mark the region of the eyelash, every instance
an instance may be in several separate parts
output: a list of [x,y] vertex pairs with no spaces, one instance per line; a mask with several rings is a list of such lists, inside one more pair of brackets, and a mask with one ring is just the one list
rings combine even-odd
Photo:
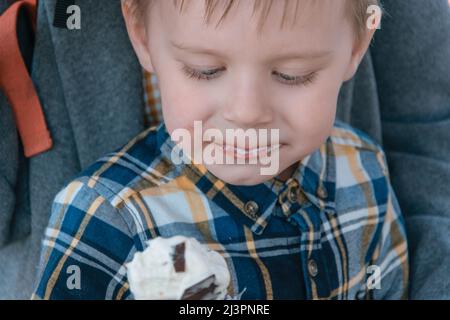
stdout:
[[[287,75],[274,71],[274,74],[280,76],[282,83],[289,86],[305,86],[309,85],[313,83],[318,73],[314,72],[305,76],[294,76],[294,77]],[[199,71],[191,68],[187,66],[183,66],[182,71],[189,77],[187,78],[192,78],[198,80],[204,80],[209,81],[215,79],[218,71],[223,71],[223,69],[212,69],[203,71]],[[208,72],[210,74],[204,74]]]

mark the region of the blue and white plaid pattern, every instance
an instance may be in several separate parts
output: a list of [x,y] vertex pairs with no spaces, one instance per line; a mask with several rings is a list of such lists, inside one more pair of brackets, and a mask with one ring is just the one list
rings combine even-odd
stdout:
[[[191,164],[174,165],[169,158],[174,145],[163,125],[147,130],[116,152],[105,156],[90,167],[56,196],[43,244],[38,281],[33,299],[132,299],[124,265],[131,260],[135,252],[144,250],[148,240],[158,236],[167,237],[178,235],[193,237],[224,255],[232,277],[228,292],[231,297],[242,295],[242,299],[397,299],[407,298],[408,262],[405,228],[398,204],[389,181],[385,156],[381,149],[361,132],[337,121],[330,137],[318,150],[301,161],[293,177],[284,183],[274,178],[258,186],[232,186],[218,179],[201,165]],[[79,289],[67,285],[72,279],[74,269],[81,275]],[[258,206],[257,212],[246,210],[249,200]],[[371,286],[376,275],[373,268],[379,271],[380,285]]]

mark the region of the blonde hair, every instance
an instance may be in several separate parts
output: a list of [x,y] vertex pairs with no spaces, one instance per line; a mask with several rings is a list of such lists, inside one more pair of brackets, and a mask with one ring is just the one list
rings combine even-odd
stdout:
[[[357,39],[361,39],[367,30],[367,22],[369,15],[367,11],[370,5],[377,5],[381,10],[381,5],[379,0],[347,0],[347,7],[346,9],[353,17],[352,21],[355,29],[355,35]],[[222,9],[223,13],[217,25],[219,25],[225,18],[232,7],[238,0],[205,0],[205,12],[204,17],[207,24],[208,24],[214,12],[216,12],[220,1],[224,2]],[[149,9],[155,0],[122,0],[129,8],[131,16],[138,22],[142,19],[144,15]],[[254,0],[253,14],[258,11],[260,12],[260,17],[258,23],[260,28],[262,27],[270,11],[273,1],[273,0]],[[295,2],[295,15],[296,17],[299,4],[302,0],[284,0],[284,9],[281,27],[282,28],[285,22],[287,13],[289,10],[289,3]],[[175,7],[179,8],[180,14],[189,1],[186,0],[172,0]],[[316,0],[310,1],[310,3],[317,3]]]

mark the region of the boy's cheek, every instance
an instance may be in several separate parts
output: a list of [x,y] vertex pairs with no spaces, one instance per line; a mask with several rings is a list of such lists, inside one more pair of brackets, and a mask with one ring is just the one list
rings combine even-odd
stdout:
[[177,106],[171,107],[163,107],[163,116],[165,125],[169,133],[171,133],[176,130],[183,129],[187,130],[190,132],[194,132],[194,121],[203,121],[202,115],[196,112],[195,108],[188,105],[181,105],[181,107]]
[[216,111],[211,104],[201,99],[196,100],[188,96],[184,99],[178,99],[163,101],[162,104],[163,114],[165,123],[168,130],[172,129],[183,128],[190,130],[194,128],[194,121],[202,121],[205,126],[212,117],[213,118]]

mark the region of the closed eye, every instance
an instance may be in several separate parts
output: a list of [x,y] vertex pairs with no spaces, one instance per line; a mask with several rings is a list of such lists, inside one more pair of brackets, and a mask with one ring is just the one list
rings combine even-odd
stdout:
[[294,86],[298,86],[300,85],[305,86],[313,83],[317,74],[316,72],[311,73],[305,76],[291,76],[281,73],[274,71],[273,73],[278,77],[280,78],[282,83],[287,85]]
[[189,78],[193,78],[199,80],[211,80],[217,77],[217,76],[219,72],[224,70],[224,68],[220,69],[216,69],[202,70],[202,71],[191,68],[187,66],[183,66],[183,70],[185,73]]

